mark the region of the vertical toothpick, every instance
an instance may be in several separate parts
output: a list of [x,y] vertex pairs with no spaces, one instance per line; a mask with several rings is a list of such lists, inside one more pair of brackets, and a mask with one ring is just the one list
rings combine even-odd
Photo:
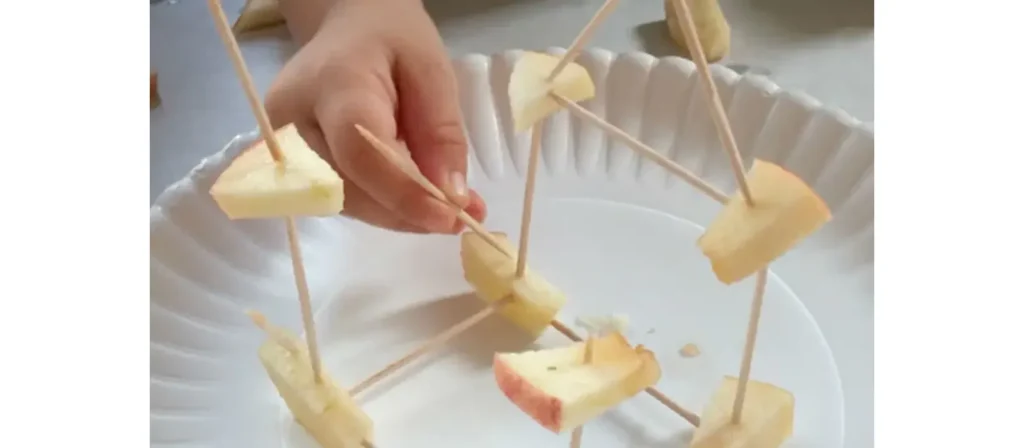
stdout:
[[[589,333],[585,341],[584,352],[584,364],[590,364],[593,360],[593,335]],[[571,441],[570,448],[581,448],[583,428],[582,425],[574,429],[571,435]]]
[[580,32],[547,78],[548,83],[553,81],[562,70],[577,57],[598,27],[608,16],[618,4],[619,0],[607,0]]
[[740,370],[738,387],[734,401],[731,419],[732,423],[736,424],[740,422],[747,386],[749,379],[752,359],[758,330],[759,322],[767,280],[767,269],[762,269],[757,273],[754,297],[752,302],[746,337],[744,352]]
[[277,141],[274,137],[274,130],[260,99],[250,73],[242,56],[241,51],[235,38],[219,0],[208,0],[209,11],[214,16],[214,20],[218,33],[226,47],[237,76],[241,82],[250,106],[256,118],[262,136],[267,145],[274,160],[279,163],[283,162],[284,156]]
[[[219,35],[224,43],[258,124],[262,137],[275,161],[282,167],[285,159],[278,142],[266,111],[263,106],[235,38],[219,0],[208,0],[208,5]],[[310,298],[295,221],[293,217],[286,217],[286,230],[303,321],[315,382],[321,382],[321,362],[311,308]]]
[[538,121],[532,128],[531,144],[526,183],[524,191],[523,209],[521,218],[520,237],[517,262],[515,273],[515,278],[522,278],[525,272],[531,225],[534,195],[536,180],[536,175],[543,131],[543,121]]
[[[747,206],[754,208],[755,204],[744,173],[742,159],[725,110],[713,79],[701,45],[687,0],[674,0],[678,8],[679,16],[684,21],[682,28],[688,49],[698,70],[709,103],[709,107],[723,147],[730,159],[732,169],[740,191],[745,200]],[[740,423],[750,372],[767,279],[767,267],[758,272],[748,325],[745,346],[741,364],[739,381],[732,411],[731,421],[734,425]]]
[[[543,131],[543,121],[538,121],[532,128],[531,143],[521,221],[520,238],[515,276],[520,279],[525,272],[528,251],[536,178],[536,174]],[[607,0],[580,32],[565,53],[559,60],[546,79],[548,83],[552,82],[578,55],[590,39],[597,28],[608,16],[618,4],[619,0]]]

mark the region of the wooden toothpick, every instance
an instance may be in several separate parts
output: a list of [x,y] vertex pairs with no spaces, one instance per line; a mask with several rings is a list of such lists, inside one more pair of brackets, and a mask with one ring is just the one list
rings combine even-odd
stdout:
[[538,121],[532,128],[532,135],[526,182],[524,190],[523,208],[521,218],[519,247],[515,273],[515,278],[522,278],[525,273],[526,264],[530,234],[537,167],[539,163],[539,156],[543,131],[543,121]]
[[[584,364],[590,364],[593,360],[593,351],[594,341],[592,333],[588,335],[585,341],[584,350]],[[580,448],[582,443],[583,425],[581,425],[573,430],[571,437],[571,442],[570,444],[571,448]]]
[[729,123],[727,114],[711,74],[696,28],[687,0],[673,0],[677,4],[680,16],[684,23],[682,27],[684,33],[686,44],[696,66],[702,82],[709,106],[721,143],[729,158],[731,166],[739,188],[748,206],[754,205],[751,193],[745,177],[742,157]]
[[424,355],[438,348],[479,323],[499,310],[501,306],[509,302],[509,297],[495,302],[483,309],[450,327],[422,344],[403,357],[389,364],[384,368],[359,383],[349,391],[353,396],[377,383],[393,373]]
[[[272,157],[278,165],[283,167],[284,157],[266,111],[263,106],[241,53],[238,45],[219,0],[208,0],[208,5],[218,32],[227,49],[252,110],[257,120],[262,137],[268,148]],[[318,383],[322,381],[321,370],[321,360],[318,348],[315,327],[311,309],[311,303],[296,225],[293,217],[285,218],[287,235],[296,285],[298,293],[304,329],[315,381]]]
[[284,156],[274,135],[274,131],[266,111],[263,106],[252,78],[230,26],[221,4],[220,0],[208,0],[208,6],[214,20],[218,33],[226,47],[237,76],[241,82],[251,109],[255,116],[262,136],[267,145],[274,160],[279,163],[283,162]]
[[[516,278],[522,278],[525,272],[529,241],[536,179],[536,175],[543,130],[543,121],[538,121],[532,128],[532,134],[530,152],[521,219],[520,240],[515,274]],[[550,83],[578,56],[597,28],[617,6],[619,0],[607,0],[580,32],[545,80]]]
[[733,406],[731,420],[735,424],[740,423],[745,396],[750,375],[751,364],[754,351],[767,279],[767,268],[758,271],[756,278],[755,292],[751,307],[746,336],[745,346],[741,365],[736,394]]
[[723,192],[682,166],[663,155],[627,133],[604,120],[583,107],[563,96],[556,93],[551,93],[552,98],[562,106],[580,118],[598,127],[630,148],[649,158],[679,178],[685,181],[714,200],[723,204],[728,201],[728,196]]
[[[445,202],[458,209],[445,194],[417,171],[411,168],[409,163],[398,156],[396,151],[390,148],[370,132],[361,126],[356,125],[357,130],[371,145],[375,149],[381,153],[390,161],[400,167],[402,171],[412,178],[438,200]],[[662,404],[688,421],[695,426],[699,426],[700,419],[697,415],[683,408],[656,389],[649,387],[645,391]],[[470,216],[464,212],[457,215],[458,219],[491,244],[498,250],[511,257],[513,255],[505,248],[478,222]],[[562,322],[553,319],[551,326],[571,340],[578,342],[584,340]]]
[[619,0],[607,0],[578,34],[570,46],[548,76],[547,81],[552,82],[562,70],[577,57],[598,27],[610,14],[618,4]]

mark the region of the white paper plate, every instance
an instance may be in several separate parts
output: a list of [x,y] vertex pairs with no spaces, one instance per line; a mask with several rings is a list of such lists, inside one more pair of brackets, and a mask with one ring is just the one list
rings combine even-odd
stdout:
[[[630,338],[655,350],[665,372],[657,388],[698,413],[724,374],[737,374],[752,293],[752,279],[728,288],[718,283],[694,243],[719,206],[595,129],[562,111],[547,122],[530,254],[533,267],[565,291],[571,300],[559,317],[570,325],[578,315],[624,313],[630,317]],[[234,140],[161,195],[151,210],[151,441],[154,447],[313,447],[293,422],[254,354],[263,336],[241,312],[248,307],[263,310],[275,323],[301,329],[283,222],[277,220],[232,222],[221,215],[206,191],[233,155],[256,136],[252,133]],[[783,92],[766,79],[713,68],[743,154],[782,163],[810,183],[834,209],[835,221],[776,264],[769,282],[752,376],[792,390],[797,402],[795,433],[788,447],[841,447],[847,410],[862,417],[845,432],[870,433],[870,373],[873,242],[873,131],[845,114],[826,110],[805,95]],[[352,385],[441,330],[481,308],[461,275],[457,237],[397,235],[342,218],[300,220],[300,228],[325,365],[341,384]],[[494,351],[524,350],[526,343],[510,325],[495,317],[358,398],[376,422],[378,447],[567,447],[569,435],[553,435],[529,420],[496,389],[490,367]],[[720,148],[692,64],[681,59],[590,50],[579,58],[595,79],[599,94],[585,106],[728,191],[734,189],[727,161]],[[472,150],[470,182],[487,199],[491,213],[487,224],[516,240],[529,136],[512,134],[505,86],[517,51],[495,56],[472,55],[458,60],[457,69]],[[689,440],[693,427],[643,393],[585,426],[585,447],[679,447]],[[846,396],[864,394],[853,408],[845,403],[836,358],[845,359]],[[835,358],[809,309],[828,322],[830,344],[844,353]],[[677,353],[687,342],[699,345],[703,355],[685,359]],[[551,347],[568,341],[551,330],[536,343]]]

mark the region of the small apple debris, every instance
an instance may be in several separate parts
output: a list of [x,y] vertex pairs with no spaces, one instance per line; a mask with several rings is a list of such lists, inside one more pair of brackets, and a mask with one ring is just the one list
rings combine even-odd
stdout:
[[[499,313],[535,338],[540,336],[549,326],[566,301],[565,296],[554,286],[538,275],[530,272],[528,266],[523,277],[517,279],[515,275],[517,257],[508,255],[492,246],[479,235],[473,232],[468,232],[461,235],[461,259],[465,278],[475,289],[477,294],[485,303],[492,304],[511,296],[511,301],[500,308]],[[494,236],[501,242],[508,253],[516,254],[505,234],[495,232]]]
[[236,35],[244,33],[258,30],[282,24],[285,20],[279,9],[279,5],[277,0],[247,0],[238,18],[232,26],[232,30]]
[[508,399],[543,427],[556,433],[571,431],[656,383],[661,377],[660,367],[653,353],[642,346],[632,347],[623,335],[614,333],[603,337],[591,339],[591,360],[586,362],[587,342],[578,342],[566,347],[517,353],[498,353],[494,359],[494,371],[498,387]]
[[517,132],[525,131],[539,121],[560,109],[560,105],[549,95],[555,92],[574,102],[584,101],[595,96],[595,86],[586,69],[577,63],[569,63],[550,83],[547,79],[561,58],[546,54],[526,51],[517,61],[510,76],[508,91],[515,128]]
[[316,381],[308,352],[299,338],[288,330],[268,323],[262,313],[250,312],[250,318],[267,333],[268,337],[258,350],[259,358],[272,382],[296,420],[323,448],[357,448],[373,441],[373,424],[368,415],[363,412],[349,394],[337,386],[325,372],[321,372],[320,382]]
[[696,430],[690,444],[691,448],[779,448],[792,434],[795,403],[794,395],[786,390],[763,382],[748,380],[743,410],[739,424],[732,424],[732,409],[739,382],[738,378],[727,376],[716,391],[702,413],[700,426]]
[[[731,30],[719,5],[719,0],[682,0],[688,1],[689,9],[707,62],[716,62],[724,58],[730,50]],[[677,0],[664,0],[664,6],[667,26],[672,40],[681,48],[683,56],[692,60],[683,30],[683,17],[677,10]]]
[[816,231],[831,219],[831,214],[825,202],[797,176],[788,172],[779,166],[762,160],[755,160],[747,178],[754,205],[749,207],[740,191],[734,194],[704,233],[698,240],[698,244],[705,256],[710,259],[713,270],[718,280],[726,284],[731,284],[743,279],[768,265],[805,238]]
[[701,353],[701,351],[697,345],[691,343],[687,343],[680,351],[680,354],[684,357],[689,358],[698,357]]
[[161,99],[158,88],[158,76],[156,71],[151,70],[150,79],[150,104],[151,110],[159,107],[161,103]]

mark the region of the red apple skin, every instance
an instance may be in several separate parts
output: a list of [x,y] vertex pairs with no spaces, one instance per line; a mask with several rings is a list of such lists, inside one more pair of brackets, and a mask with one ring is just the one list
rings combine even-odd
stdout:
[[562,417],[562,403],[555,398],[547,395],[542,391],[526,381],[521,377],[496,354],[493,364],[493,369],[498,387],[509,400],[543,427],[555,433],[560,433]]

